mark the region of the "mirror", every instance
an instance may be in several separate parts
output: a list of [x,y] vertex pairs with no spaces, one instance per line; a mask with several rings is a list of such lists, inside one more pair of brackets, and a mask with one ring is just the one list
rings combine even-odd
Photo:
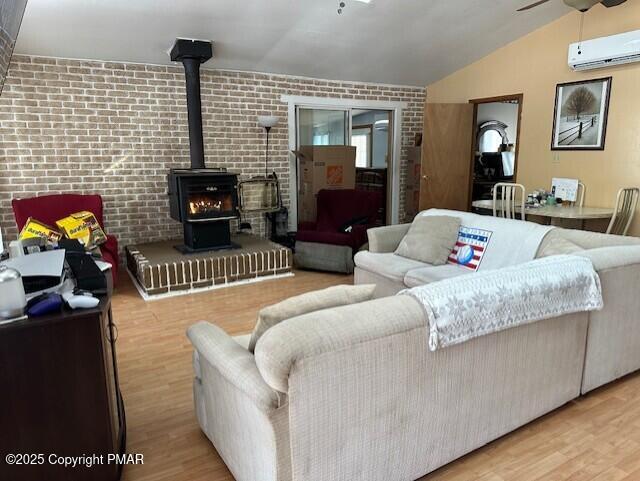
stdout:
[[0,93],[1,95],[18,33],[22,20],[27,0],[0,0]]
[[502,145],[508,145],[509,141],[506,130],[508,126],[502,122],[493,120],[486,122],[479,126],[477,138],[478,142],[477,150],[481,153],[495,153],[500,152]]

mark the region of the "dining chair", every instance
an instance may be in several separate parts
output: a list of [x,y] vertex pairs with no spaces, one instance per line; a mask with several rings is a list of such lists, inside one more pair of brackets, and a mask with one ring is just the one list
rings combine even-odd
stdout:
[[[498,183],[494,185],[493,194],[493,216],[514,219],[516,219],[519,213],[521,220],[525,220],[525,209],[526,197],[525,188],[522,184],[510,183]],[[518,202],[518,194],[520,194],[520,199]]]
[[619,190],[617,195],[615,209],[606,233],[626,236],[629,229],[635,213],[640,195],[640,188],[624,188]]
[[584,183],[580,182],[578,182],[578,186],[576,194],[576,201],[575,201],[571,203],[573,206],[582,207],[584,206],[585,190],[586,188]]

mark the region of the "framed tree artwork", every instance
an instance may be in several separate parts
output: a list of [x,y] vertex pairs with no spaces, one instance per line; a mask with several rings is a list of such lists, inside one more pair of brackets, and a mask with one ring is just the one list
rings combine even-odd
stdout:
[[553,131],[551,150],[604,150],[610,94],[612,77],[568,83],[558,84],[556,90]]

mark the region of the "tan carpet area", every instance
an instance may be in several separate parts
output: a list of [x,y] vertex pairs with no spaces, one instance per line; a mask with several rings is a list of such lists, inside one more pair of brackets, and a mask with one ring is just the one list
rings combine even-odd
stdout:
[[[185,335],[186,328],[198,320],[211,320],[233,335],[251,331],[259,309],[292,295],[341,283],[352,283],[352,277],[297,271],[296,276],[231,287],[175,298],[144,302],[126,275],[121,276],[113,302],[114,316],[119,332],[117,348],[121,386],[127,410],[128,432],[128,453],[144,453],[144,465],[125,467],[123,481],[233,481],[232,477],[210,443],[198,428],[192,404],[191,347]],[[567,405],[422,479],[447,481],[604,480],[640,481],[640,374],[635,374]]]

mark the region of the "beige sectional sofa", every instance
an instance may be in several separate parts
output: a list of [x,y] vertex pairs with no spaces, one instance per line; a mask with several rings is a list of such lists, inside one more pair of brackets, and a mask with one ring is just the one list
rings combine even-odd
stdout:
[[[404,289],[460,275],[471,273],[454,265],[434,266],[400,256],[394,253],[411,224],[402,224],[368,229],[369,249],[357,253],[354,260],[356,266],[354,273],[356,284],[377,284],[376,297],[383,297],[393,295]],[[560,254],[583,254],[594,249],[625,246],[640,246],[640,238],[617,236],[585,231],[555,228],[546,235],[540,246],[536,257],[543,257]],[[599,257],[606,256],[607,252],[595,253]]]
[[579,395],[588,318],[584,313],[544,321],[486,336],[432,353],[427,346],[428,328],[421,306],[410,297],[400,296],[326,310],[292,319],[270,329],[257,344],[255,356],[216,326],[204,322],[188,330],[196,351],[194,393],[198,422],[238,481],[334,481],[351,480],[374,481],[413,480],[566,403]]
[[414,480],[595,388],[640,367],[640,240],[556,229],[548,233],[538,255],[571,251],[591,258],[601,277],[605,306],[602,311],[553,318],[488,335],[432,352],[427,345],[429,327],[422,306],[410,296],[385,297],[420,279],[433,280],[448,274],[447,266],[432,267],[394,258],[392,253],[409,226],[394,226],[370,230],[370,251],[356,256],[356,282],[377,283],[381,298],[362,303],[327,309],[289,319],[269,329],[257,342],[255,354],[215,325],[203,322],[192,326],[187,333],[194,346],[194,397],[199,424],[238,481],[375,481]]
[[[578,230],[555,228],[546,235],[539,248],[537,257],[564,254],[580,255],[591,259],[601,278],[605,305],[603,311],[595,311],[588,314],[589,330],[581,392],[586,393],[640,368],[640,238],[618,236]],[[369,241],[369,250],[360,252],[355,256],[355,284],[376,284],[376,297],[391,296],[405,289],[459,275],[466,275],[470,272],[450,264],[442,266],[431,266],[398,256],[394,252],[411,224],[374,228],[368,231]]]

